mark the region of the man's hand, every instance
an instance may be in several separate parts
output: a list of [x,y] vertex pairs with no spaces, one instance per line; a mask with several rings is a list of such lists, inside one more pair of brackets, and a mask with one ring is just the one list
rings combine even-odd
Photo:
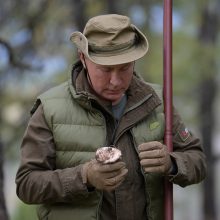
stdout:
[[90,187],[95,187],[96,189],[110,191],[114,190],[117,187],[123,182],[125,178],[128,171],[125,166],[125,163],[121,161],[109,164],[103,164],[95,160],[92,160],[84,165],[83,168],[83,178],[85,183]]
[[172,163],[171,158],[168,151],[167,147],[161,143],[156,141],[152,141],[154,142],[150,142],[144,143],[138,146],[139,156],[140,160],[140,164],[141,164],[143,168],[146,173],[156,173],[169,174],[172,168]]

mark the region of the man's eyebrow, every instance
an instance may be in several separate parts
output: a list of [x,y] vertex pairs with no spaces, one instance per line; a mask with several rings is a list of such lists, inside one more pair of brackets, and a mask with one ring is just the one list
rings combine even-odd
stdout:
[[97,68],[104,69],[109,69],[114,68],[112,66],[102,65],[98,65]]
[[119,68],[122,69],[128,67],[129,67],[133,64],[129,63],[127,63],[123,65]]

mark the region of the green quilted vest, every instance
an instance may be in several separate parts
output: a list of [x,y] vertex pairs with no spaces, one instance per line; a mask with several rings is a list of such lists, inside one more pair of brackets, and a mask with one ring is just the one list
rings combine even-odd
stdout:
[[[57,169],[76,166],[84,163],[94,157],[95,152],[97,148],[104,145],[106,136],[106,128],[104,116],[97,110],[91,108],[90,103],[86,95],[77,95],[73,87],[68,84],[72,83],[69,81],[49,90],[40,96],[39,97],[43,106],[45,117],[48,124],[53,134],[56,147],[56,163]],[[91,193],[90,193],[88,197],[77,195],[73,203],[71,204],[47,205],[43,205],[37,210],[41,220],[59,220],[63,219],[68,220],[98,220],[102,194],[101,192],[96,191]],[[151,113],[146,121],[144,121],[131,129],[135,146],[135,147],[144,142],[155,140],[162,140],[164,132],[164,117],[162,107],[158,107],[155,111]],[[163,183],[161,175],[151,174],[145,175],[146,185],[146,191],[148,207],[147,210],[149,220],[163,220]]]

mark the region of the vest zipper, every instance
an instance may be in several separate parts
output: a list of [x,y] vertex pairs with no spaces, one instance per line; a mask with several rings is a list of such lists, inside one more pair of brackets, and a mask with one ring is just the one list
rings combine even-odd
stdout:
[[[122,116],[121,118],[130,111],[136,108],[148,100],[152,95],[153,94],[150,94],[147,96],[140,102],[134,106],[126,110],[125,111]],[[121,135],[122,134],[126,131],[133,127],[134,125],[135,124],[136,124],[140,121],[144,119],[144,118],[148,116],[149,115],[145,115],[143,118],[138,121],[137,121],[129,126],[130,127],[127,127],[119,133],[114,141],[115,144],[120,137]],[[119,120],[119,122],[118,125],[120,122]]]
[[[148,193],[147,186],[147,175],[149,175],[145,173],[142,167],[139,168],[141,168],[141,172],[144,178],[145,182],[145,192],[147,203],[146,211],[147,215],[147,219],[150,220],[150,194]],[[136,153],[139,154],[137,147],[137,145],[135,141],[133,132],[130,130],[131,136],[132,136],[132,140]]]

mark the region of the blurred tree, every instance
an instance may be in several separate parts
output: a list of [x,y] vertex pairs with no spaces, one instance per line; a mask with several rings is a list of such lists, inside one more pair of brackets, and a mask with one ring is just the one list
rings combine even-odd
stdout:
[[115,14],[113,13],[117,14],[118,13],[118,9],[117,2],[119,1],[115,0],[106,0],[107,10],[108,13],[111,14]]
[[202,14],[201,24],[199,32],[199,39],[204,46],[203,50],[203,55],[206,60],[205,67],[201,73],[203,76],[199,86],[199,94],[201,125],[201,132],[207,158],[208,170],[208,175],[204,183],[204,220],[217,220],[216,204],[217,198],[216,200],[215,171],[215,158],[213,154],[213,135],[216,125],[215,121],[214,108],[215,99],[217,96],[217,89],[216,78],[218,70],[217,70],[215,54],[211,53],[210,55],[210,48],[212,52],[217,43],[217,39],[219,32],[220,17],[219,13],[220,9],[220,1],[212,1],[211,4],[208,1],[203,9]]
[[[6,145],[5,140],[2,139],[5,128],[5,119],[3,115],[3,106],[5,106],[5,102],[8,102],[8,97],[7,92],[5,92],[9,82],[11,79],[16,78],[16,74],[20,75],[24,71],[33,71],[37,69],[30,63],[22,60],[22,56],[18,56],[18,54],[23,54],[25,58],[26,55],[30,56],[30,52],[34,50],[35,45],[33,41],[27,41],[26,44],[21,44],[21,46],[14,46],[13,41],[10,41],[10,36],[9,38],[5,32],[1,32],[0,37],[1,54],[0,56],[3,57],[2,50],[4,50],[6,55],[5,62],[0,62],[0,109],[0,125],[1,129],[0,140],[0,220],[8,220],[9,218],[7,211],[4,192],[4,178],[3,167],[5,145]],[[5,30],[5,27],[12,21],[6,18],[11,14],[17,14],[21,13],[18,20],[16,20],[16,25],[20,25],[18,21],[19,19],[24,25],[24,29],[28,32],[33,34],[37,25],[39,21],[39,18],[42,14],[46,5],[45,4],[49,2],[45,0],[44,4],[37,13],[32,13],[31,15],[27,15],[28,19],[26,20],[21,17],[24,15],[23,11],[20,11],[22,3],[21,1],[17,4],[10,1],[4,4],[1,4],[1,11],[3,15],[2,18],[0,15],[0,24],[3,30]],[[12,137],[12,140],[7,140],[11,143],[15,141],[15,137]],[[18,32],[21,30],[15,30]],[[17,134],[20,132],[14,132]],[[13,115],[10,116],[13,118]],[[7,33],[7,27],[6,30]]]
[[74,9],[73,16],[74,14],[73,19],[73,21],[75,21],[77,29],[78,30],[81,32],[83,31],[85,24],[87,20],[87,17],[85,15],[85,5],[86,1],[82,0],[76,0],[72,1],[72,8]]
[[3,147],[1,141],[0,142],[0,219],[3,220],[8,220],[8,215],[5,202],[4,192],[3,191],[4,187],[4,183],[3,166]]

